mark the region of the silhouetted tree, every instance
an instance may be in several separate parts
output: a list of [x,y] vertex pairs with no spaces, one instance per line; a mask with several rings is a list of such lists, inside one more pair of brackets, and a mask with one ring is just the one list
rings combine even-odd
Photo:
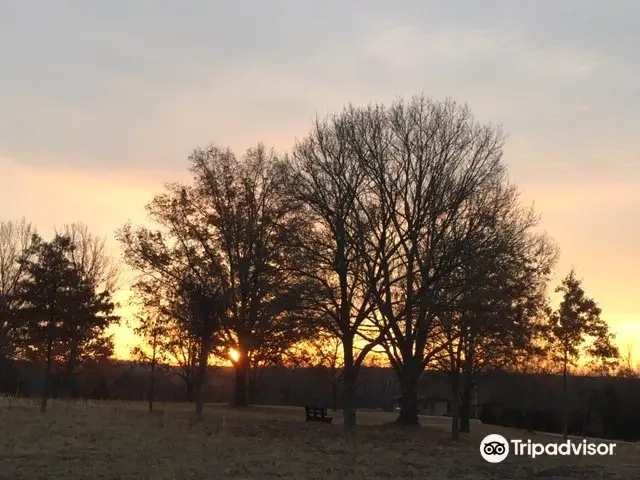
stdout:
[[160,365],[172,365],[176,367],[175,373],[184,383],[186,398],[187,402],[194,402],[196,393],[196,381],[200,341],[177,316],[175,310],[167,306],[154,308],[142,307],[144,314],[138,316],[134,330],[141,339],[140,344],[135,347],[133,353],[136,358],[151,365],[155,356],[156,371]]
[[468,108],[451,101],[438,102],[417,97],[408,102],[397,101],[388,108],[372,107],[358,110],[351,136],[351,149],[365,168],[367,188],[361,202],[361,219],[365,226],[360,237],[361,253],[366,265],[376,311],[372,318],[380,333],[384,335],[383,345],[401,385],[402,399],[398,423],[418,424],[417,386],[425,368],[443,347],[434,340],[439,332],[438,315],[451,309],[444,294],[453,271],[492,246],[473,242],[487,222],[464,221],[473,210],[473,201],[504,181],[505,169],[501,162],[503,137],[499,129],[477,123]]
[[262,348],[273,344],[272,339],[278,338],[278,345],[285,349],[299,341],[301,332],[309,331],[301,326],[308,320],[303,313],[306,299],[311,295],[311,287],[298,273],[299,258],[297,246],[310,228],[309,220],[302,214],[301,205],[286,195],[289,173],[288,164],[261,146],[248,150],[242,161],[238,161],[230,151],[223,151],[215,147],[195,151],[191,158],[195,181],[194,196],[202,200],[203,208],[191,224],[199,232],[196,236],[203,248],[211,248],[210,238],[214,240],[225,265],[230,298],[230,314],[223,329],[239,357],[233,362],[236,370],[235,406],[248,404],[248,376],[251,356]]
[[636,365],[633,364],[632,344],[628,344],[626,350],[625,354],[622,356],[619,368],[617,374],[617,376],[624,378],[640,378],[640,368]]
[[[95,301],[101,304],[103,308],[113,308],[112,297],[118,287],[119,271],[113,259],[106,249],[105,240],[92,234],[86,225],[81,223],[66,224],[59,230],[59,234],[69,238],[73,247],[67,253],[69,260],[84,282],[88,283],[95,292]],[[105,333],[108,328],[120,320],[115,315],[99,316],[94,316],[89,308],[87,318],[81,318],[80,311],[74,322],[69,322],[70,337],[65,370],[65,386],[68,394],[74,397],[76,393],[74,371],[79,360],[94,361],[110,357],[113,353],[113,337]],[[100,307],[96,304],[93,309]]]
[[[352,107],[341,113],[323,121],[317,120],[307,137],[296,144],[293,155],[294,159],[295,175],[290,191],[294,199],[303,202],[314,225],[314,230],[304,237],[299,249],[299,256],[305,259],[300,272],[315,285],[318,293],[313,300],[313,312],[325,329],[337,338],[342,347],[343,421],[345,428],[349,429],[355,425],[356,390],[358,373],[367,353],[377,344],[376,339],[368,341],[360,337],[359,332],[372,314],[371,287],[367,274],[365,261],[361,253],[364,222],[358,221],[360,206],[367,184],[364,166],[356,155],[353,136],[360,125],[360,112]],[[360,351],[356,353],[356,343],[364,344]],[[378,342],[383,335],[378,335]]]
[[92,307],[84,303],[91,299],[90,285],[84,282],[69,260],[67,255],[74,248],[69,237],[57,235],[51,242],[45,242],[37,235],[33,235],[31,247],[26,251],[21,262],[26,274],[19,286],[19,292],[24,301],[21,314],[28,324],[30,336],[28,348],[32,351],[43,352],[46,364],[44,381],[42,393],[41,412],[45,413],[50,392],[50,376],[54,363],[54,348],[68,341],[70,336],[69,319],[77,317],[79,310],[83,313]]
[[[199,366],[206,352],[207,360],[212,351],[211,331],[217,329],[216,325],[209,323],[212,318],[208,315],[199,315],[195,298],[190,294],[189,285],[194,282],[189,275],[198,274],[203,282],[216,282],[220,280],[214,276],[208,277],[206,273],[207,265],[205,261],[196,257],[194,253],[185,249],[179,239],[144,229],[133,230],[129,224],[118,232],[117,237],[124,246],[125,261],[139,272],[133,286],[135,305],[143,311],[152,313],[138,318],[137,329],[145,339],[147,351],[150,341],[155,341],[159,354],[169,362],[178,365],[178,376],[184,381],[187,401],[195,402],[198,392]],[[201,416],[201,404],[196,402],[197,415]],[[163,319],[161,324],[156,323],[155,312]],[[145,346],[141,345],[140,349],[144,352]],[[202,351],[206,347],[208,351]]]
[[437,356],[437,364],[451,375],[453,395],[452,436],[457,440],[459,430],[469,432],[470,403],[477,375],[484,371],[503,368],[529,356],[540,345],[543,326],[541,320],[546,311],[546,287],[551,270],[557,259],[557,251],[544,235],[535,232],[538,220],[532,210],[522,208],[519,204],[517,190],[509,184],[498,185],[482,193],[481,201],[476,202],[465,218],[459,218],[460,222],[474,222],[485,225],[473,238],[468,238],[467,245],[472,255],[453,272],[442,288],[447,291],[440,298],[450,305],[451,310],[442,312],[438,318],[441,331],[442,354]]
[[20,262],[24,255],[29,249],[35,231],[31,224],[24,219],[16,221],[0,222],[0,358],[14,358],[19,355],[20,349],[25,332],[20,317],[17,313],[21,305],[22,297],[17,293],[17,288],[25,275],[24,263]]
[[312,293],[292,266],[297,263],[296,237],[303,235],[308,223],[301,213],[300,205],[285,196],[287,166],[274,153],[269,153],[261,146],[249,150],[242,160],[236,159],[232,152],[213,146],[203,150],[195,150],[190,159],[194,180],[194,186],[170,185],[167,193],[157,196],[148,207],[151,217],[162,226],[162,231],[134,230],[128,225],[118,234],[125,247],[126,260],[139,271],[161,283],[179,285],[188,280],[215,290],[217,284],[223,288],[229,307],[217,333],[213,351],[223,357],[232,348],[241,355],[234,363],[236,374],[235,404],[240,406],[248,404],[248,374],[251,356],[276,336],[282,345],[294,343],[299,340],[298,324],[308,320],[301,313],[305,299]]
[[215,335],[220,332],[222,324],[228,316],[229,300],[223,283],[210,280],[222,277],[216,272],[211,272],[206,283],[187,277],[182,280],[179,290],[188,314],[184,318],[186,322],[186,330],[199,339],[198,352],[198,365],[196,377],[196,413],[199,419],[203,419],[203,407],[204,403],[203,392],[209,358],[215,342]]
[[607,323],[600,317],[601,311],[594,300],[586,296],[580,281],[572,270],[564,279],[556,291],[562,293],[563,297],[558,309],[554,311],[550,317],[550,340],[554,354],[553,358],[562,365],[563,377],[563,424],[562,429],[563,437],[567,439],[568,427],[568,371],[571,366],[576,366],[578,359],[587,357],[595,361],[602,362],[603,367],[611,367],[616,364],[619,354],[618,348],[614,345],[614,336],[610,333]]
[[142,338],[142,342],[133,349],[131,353],[133,357],[145,363],[148,363],[150,368],[150,376],[148,396],[148,409],[149,413],[153,413],[153,408],[155,396],[155,390],[156,372],[158,365],[162,365],[166,362],[166,358],[161,347],[163,340],[167,333],[166,325],[162,316],[158,309],[147,309],[146,315],[138,315],[138,324],[134,330],[135,334]]

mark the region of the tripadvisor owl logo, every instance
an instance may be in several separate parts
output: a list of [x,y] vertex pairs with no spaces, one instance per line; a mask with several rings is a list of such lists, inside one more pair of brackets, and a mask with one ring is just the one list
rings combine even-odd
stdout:
[[494,463],[500,463],[509,455],[509,441],[499,434],[490,434],[483,439],[480,445],[480,454],[487,462]]

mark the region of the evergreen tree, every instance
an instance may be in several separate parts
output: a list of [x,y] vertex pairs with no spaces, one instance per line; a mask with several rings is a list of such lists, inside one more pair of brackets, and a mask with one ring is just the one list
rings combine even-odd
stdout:
[[51,373],[54,367],[55,354],[68,339],[69,333],[65,319],[69,318],[77,306],[80,278],[77,272],[67,258],[67,254],[73,247],[70,238],[58,235],[50,242],[43,241],[38,235],[34,235],[31,246],[25,253],[22,263],[27,277],[21,282],[19,291],[24,303],[22,314],[28,326],[29,337],[27,351],[34,356],[42,356],[46,364],[42,392],[41,412],[45,413],[51,386]]
[[567,384],[569,367],[576,365],[578,360],[587,356],[594,362],[601,362],[604,369],[614,365],[619,357],[618,349],[614,344],[614,335],[610,333],[607,323],[600,316],[601,310],[593,299],[586,296],[580,281],[572,270],[555,291],[563,293],[563,299],[558,308],[550,317],[551,324],[549,330],[554,358],[562,367],[563,373],[563,422],[562,433],[566,440],[568,433],[568,417]]
[[58,234],[49,243],[34,234],[31,247],[26,251],[21,263],[26,274],[18,289],[23,305],[20,314],[26,324],[25,356],[37,361],[44,361],[46,366],[43,385],[41,411],[46,411],[47,401],[51,393],[51,378],[54,368],[64,370],[68,393],[75,394],[73,374],[76,359],[86,359],[112,355],[113,343],[110,337],[105,335],[106,329],[119,318],[112,314],[115,308],[109,291],[97,292],[93,283],[87,280],[68,258],[75,247],[70,237]]

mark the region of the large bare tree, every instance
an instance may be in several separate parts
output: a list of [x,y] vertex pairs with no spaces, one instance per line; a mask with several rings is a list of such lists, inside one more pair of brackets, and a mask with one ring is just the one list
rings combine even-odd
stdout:
[[[296,237],[303,235],[307,224],[298,204],[285,195],[287,166],[276,154],[259,145],[239,159],[230,151],[215,146],[195,150],[189,159],[194,179],[193,185],[169,185],[167,193],[157,196],[148,207],[151,216],[163,229],[158,231],[124,228],[119,235],[125,246],[128,262],[140,271],[154,274],[156,280],[169,279],[181,285],[186,280],[211,292],[222,287],[228,308],[220,318],[213,349],[219,356],[228,355],[230,348],[239,354],[234,363],[236,374],[235,405],[242,406],[248,404],[248,375],[252,357],[262,348],[271,345],[274,338],[282,345],[299,341],[302,323],[307,321],[302,312],[302,306],[311,291],[292,266],[297,263]],[[171,262],[180,262],[180,268],[168,268]]]
[[299,249],[299,254],[303,259],[301,273],[316,285],[317,295],[314,299],[313,308],[317,317],[325,329],[337,338],[342,347],[343,369],[342,375],[343,387],[342,405],[345,429],[355,426],[355,408],[357,379],[360,368],[366,356],[376,344],[376,340],[367,341],[361,338],[360,331],[372,315],[371,288],[361,250],[362,237],[366,235],[362,230],[363,222],[358,221],[360,206],[368,180],[365,169],[354,148],[353,134],[359,120],[359,112],[352,107],[341,113],[323,121],[317,120],[307,137],[297,143],[293,155],[295,173],[290,191],[294,199],[304,202],[315,229],[306,236]]
[[501,162],[503,139],[500,129],[476,122],[468,108],[450,100],[439,102],[416,96],[410,101],[398,100],[389,107],[373,106],[361,110],[351,136],[353,148],[365,169],[369,181],[362,206],[368,234],[362,236],[362,254],[365,259],[377,314],[374,318],[380,332],[385,334],[383,345],[401,384],[402,401],[398,423],[417,424],[417,384],[425,368],[439,351],[439,345],[434,341],[439,331],[438,316],[449,309],[446,292],[447,282],[454,271],[479,252],[469,248],[470,243],[484,227],[482,221],[461,223],[460,219],[469,216],[471,200],[488,192],[503,181],[505,169]]
[[[129,223],[117,232],[117,237],[123,245],[125,261],[137,271],[138,275],[133,285],[136,306],[149,314],[138,317],[137,330],[148,343],[153,342],[154,347],[160,355],[178,366],[178,374],[186,384],[187,401],[195,401],[197,418],[203,418],[203,389],[210,358],[216,346],[223,319],[226,314],[221,298],[224,294],[225,285],[218,257],[205,255],[189,247],[184,240],[185,228],[181,221],[183,208],[188,202],[180,188],[177,195],[168,194],[157,196],[148,208],[166,231],[152,231],[145,228],[134,229]],[[164,321],[159,326],[156,321],[158,315]]]
[[0,358],[5,357],[11,358],[17,355],[20,349],[20,338],[23,333],[20,318],[16,315],[21,303],[21,298],[17,293],[17,287],[26,275],[25,264],[19,261],[29,249],[35,230],[30,222],[23,218],[17,221],[7,221],[0,222]]
[[74,246],[73,250],[69,254],[69,258],[72,264],[83,276],[86,280],[93,284],[99,289],[114,292],[119,286],[120,270],[114,258],[106,246],[106,239],[95,235],[91,232],[86,224],[78,222],[64,225],[60,228],[55,228],[55,233],[68,237]]
[[194,152],[191,158],[195,181],[194,195],[198,198],[201,209],[194,222],[196,237],[204,248],[211,248],[212,241],[223,259],[229,288],[231,312],[223,331],[227,334],[227,342],[239,355],[234,361],[236,372],[235,404],[240,406],[248,403],[248,375],[252,356],[271,343],[270,339],[278,337],[282,346],[290,345],[300,340],[300,327],[306,320],[302,308],[310,293],[307,282],[302,279],[295,268],[299,262],[297,249],[298,239],[306,234],[309,221],[303,216],[299,202],[292,201],[285,193],[288,175],[288,164],[259,144],[239,160],[231,153],[214,147]]
[[[435,102],[420,96],[408,101],[398,100],[390,106],[347,107],[342,113],[323,122],[317,121],[310,135],[296,146],[294,153],[296,176],[292,191],[311,211],[316,228],[301,251],[310,258],[308,275],[321,286],[322,294],[317,306],[335,335],[342,340],[345,356],[345,425],[353,425],[352,411],[357,372],[364,358],[377,344],[381,344],[399,378],[402,390],[402,406],[398,421],[407,424],[417,424],[417,384],[425,368],[446,346],[438,340],[442,331],[442,320],[458,302],[452,282],[460,268],[480,257],[487,259],[500,249],[497,238],[487,234],[487,229],[499,222],[500,195],[506,182],[506,171],[502,161],[503,135],[498,127],[477,123],[467,107],[451,101]],[[359,355],[353,354],[356,338],[365,346]],[[473,276],[479,288],[484,281],[482,271]]]

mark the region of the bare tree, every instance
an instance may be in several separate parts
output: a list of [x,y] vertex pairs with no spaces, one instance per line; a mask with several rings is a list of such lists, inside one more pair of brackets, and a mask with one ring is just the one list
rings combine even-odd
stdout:
[[639,366],[633,364],[633,349],[632,344],[628,344],[625,352],[622,356],[619,369],[617,373],[618,377],[629,378],[640,378],[640,370]]
[[[135,302],[143,311],[156,312],[163,317],[163,323],[157,327],[162,329],[157,339],[159,351],[170,361],[178,365],[178,374],[185,383],[187,400],[196,402],[196,413],[199,419],[203,416],[202,390],[210,356],[214,349],[216,337],[221,327],[219,293],[224,290],[216,258],[198,257],[198,253],[185,247],[180,238],[174,238],[159,231],[153,232],[143,228],[134,230],[130,225],[126,225],[116,233],[124,248],[125,261],[140,273],[132,286],[136,295]],[[169,222],[175,222],[175,211],[179,203],[174,198],[158,197],[150,208],[160,208],[157,203],[168,201],[161,206]],[[139,318],[138,330],[143,333],[148,343],[156,334],[155,316],[151,315]]]
[[469,109],[452,101],[437,102],[417,97],[408,102],[400,100],[389,107],[371,107],[360,110],[351,136],[353,149],[364,167],[369,180],[362,207],[366,235],[361,236],[361,255],[365,259],[377,315],[373,317],[380,333],[384,334],[384,348],[401,384],[402,396],[399,424],[417,424],[417,384],[424,370],[442,347],[434,340],[439,332],[438,316],[451,308],[445,301],[446,284],[453,272],[478,253],[468,247],[484,227],[483,222],[460,222],[468,216],[474,199],[503,182],[505,170],[501,162],[503,139],[501,131],[489,125],[478,124],[473,118]]
[[171,319],[167,337],[163,338],[164,342],[163,346],[166,350],[170,363],[177,365],[178,369],[178,376],[184,383],[187,402],[195,402],[196,398],[198,366],[200,357],[200,348],[203,343],[194,335],[187,331],[174,320]]
[[506,184],[496,184],[489,192],[484,192],[468,215],[460,221],[484,224],[474,240],[468,239],[468,247],[474,254],[452,275],[453,283],[448,293],[455,292],[457,296],[452,303],[453,310],[440,316],[443,333],[447,334],[444,340],[446,369],[452,376],[454,392],[454,411],[453,436],[457,436],[458,401],[461,401],[461,431],[469,431],[469,403],[477,374],[488,369],[496,369],[512,364],[535,348],[542,329],[540,319],[546,308],[546,286],[551,270],[557,259],[557,249],[545,236],[536,232],[538,218],[531,209],[520,208],[516,187]]
[[150,364],[155,360],[156,366],[164,364],[175,366],[175,370],[171,368],[184,383],[187,402],[194,402],[196,397],[196,381],[201,342],[198,338],[190,329],[188,322],[184,317],[184,309],[177,299],[177,292],[161,286],[148,277],[139,279],[134,285],[137,301],[132,304],[145,313],[136,317],[135,333],[142,338],[142,342],[133,349],[135,357]]
[[505,184],[496,186],[491,192],[484,192],[478,205],[459,221],[486,223],[474,240],[468,237],[467,246],[473,254],[451,276],[446,289],[451,309],[439,315],[443,353],[437,357],[437,363],[451,376],[453,400],[452,437],[457,440],[459,431],[468,432],[471,396],[479,373],[513,364],[537,348],[543,328],[541,320],[547,305],[546,287],[551,270],[557,260],[557,250],[545,235],[536,232],[538,219],[534,212],[520,207],[516,188]]
[[22,324],[16,313],[21,304],[21,299],[16,290],[26,273],[24,263],[19,262],[23,257],[24,253],[28,251],[35,231],[31,224],[24,219],[14,221],[0,222],[0,358],[5,357],[11,358],[17,355],[19,351]]
[[194,208],[190,211],[187,222],[192,233],[191,240],[205,251],[215,251],[221,257],[230,300],[230,311],[221,331],[224,337],[223,344],[237,352],[239,357],[233,362],[236,370],[234,405],[241,406],[248,405],[250,360],[253,354],[275,337],[291,345],[299,340],[298,325],[307,318],[294,312],[301,311],[309,292],[309,288],[294,267],[298,262],[296,246],[298,237],[304,236],[308,223],[302,213],[298,202],[293,202],[285,194],[288,166],[276,154],[259,145],[239,160],[230,152],[214,147],[203,150],[196,150],[190,158],[196,184],[191,192]]
[[97,289],[114,292],[119,286],[120,270],[114,258],[107,249],[105,238],[98,237],[91,233],[86,224],[80,223],[63,224],[62,228],[56,229],[54,233],[69,237],[75,248],[69,254],[72,265],[82,274],[85,279],[95,285]]
[[150,370],[148,398],[148,411],[152,414],[155,397],[155,389],[156,373],[158,366],[166,363],[166,357],[162,347],[163,340],[167,333],[166,325],[162,316],[157,308],[152,311],[147,310],[146,315],[138,315],[138,326],[134,329],[135,333],[143,339],[142,343],[136,346],[132,351],[132,356],[144,362],[149,364]]
[[182,280],[179,290],[187,313],[187,330],[198,338],[199,342],[198,349],[198,365],[196,377],[196,413],[199,419],[203,420],[204,390],[205,381],[209,363],[209,358],[215,342],[215,335],[220,332],[222,323],[228,316],[229,302],[224,283],[210,280],[221,277],[217,272],[210,272],[209,281],[201,282],[197,279],[187,277]]
[[[488,258],[497,249],[495,239],[485,233],[494,221],[487,207],[502,205],[491,195],[501,191],[506,182],[506,171],[501,162],[503,139],[501,131],[493,126],[477,124],[467,107],[451,101],[437,102],[416,96],[411,102],[398,101],[390,106],[350,107],[328,121],[316,123],[310,135],[296,146],[294,156],[297,175],[292,190],[307,206],[314,216],[315,235],[308,238],[305,251],[310,259],[308,275],[321,286],[322,293],[317,308],[335,335],[342,340],[345,356],[345,399],[355,397],[355,377],[364,357],[380,342],[401,382],[402,406],[398,422],[408,424],[417,424],[417,384],[425,368],[445,346],[437,340],[441,330],[440,318],[454,308],[457,302],[449,284],[459,268],[480,255]],[[366,344],[358,356],[353,354],[356,337]],[[345,426],[355,423],[349,416],[352,404],[347,403]],[[486,211],[478,212],[481,204]]]
[[297,325],[307,320],[300,312],[310,289],[291,266],[297,262],[294,238],[302,233],[306,224],[298,204],[285,196],[287,165],[274,154],[268,152],[261,146],[249,150],[240,161],[229,151],[214,146],[194,151],[190,159],[194,180],[193,186],[169,185],[167,193],[157,196],[148,207],[151,216],[163,229],[156,231],[126,227],[118,235],[124,244],[128,263],[157,282],[176,283],[183,293],[191,290],[181,288],[185,280],[210,292],[221,290],[227,298],[229,307],[216,333],[213,351],[219,355],[227,355],[231,348],[240,354],[235,362],[236,376],[235,405],[242,406],[248,403],[248,383],[249,363],[253,354],[275,337],[284,342],[296,343],[299,337]]
[[[349,429],[357,423],[355,418],[357,378],[361,365],[368,353],[376,344],[376,338],[369,341],[361,339],[359,333],[372,314],[371,290],[360,243],[366,234],[363,230],[363,223],[358,221],[360,206],[367,182],[366,172],[356,153],[353,136],[360,119],[360,112],[354,108],[350,108],[339,114],[323,121],[317,120],[308,136],[296,144],[293,155],[295,174],[290,190],[293,198],[305,204],[315,227],[299,246],[299,255],[304,258],[302,274],[316,285],[317,294],[313,303],[313,309],[319,322],[342,344],[343,415],[345,428]],[[355,346],[359,339],[364,345],[358,353]]]

